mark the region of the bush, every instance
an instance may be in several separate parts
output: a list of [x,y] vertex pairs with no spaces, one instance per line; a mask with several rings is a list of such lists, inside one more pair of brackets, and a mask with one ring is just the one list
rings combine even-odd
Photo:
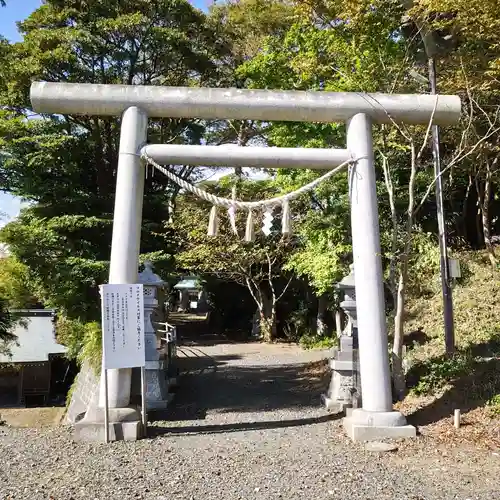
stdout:
[[497,394],[491,398],[487,403],[487,407],[488,413],[492,418],[496,418],[500,417],[500,394]]
[[408,385],[411,389],[411,392],[416,395],[427,395],[432,394],[441,389],[458,377],[463,375],[471,371],[475,363],[474,357],[469,353],[458,353],[450,359],[444,356],[435,357],[417,364],[410,369],[407,377]]
[[102,332],[99,323],[95,322],[84,323],[82,321],[61,316],[57,318],[56,326],[57,336],[57,341],[69,349],[65,355],[70,359],[75,359],[80,365],[84,360],[88,361],[96,373],[100,374],[102,353]]
[[100,374],[102,363],[102,330],[100,325],[96,322],[93,322],[85,324],[84,329],[83,347],[77,356],[77,360],[80,365],[82,364],[84,360],[88,362],[96,374]]
[[337,337],[319,336],[312,334],[306,334],[301,337],[299,342],[302,347],[306,349],[328,349],[338,345],[338,341]]

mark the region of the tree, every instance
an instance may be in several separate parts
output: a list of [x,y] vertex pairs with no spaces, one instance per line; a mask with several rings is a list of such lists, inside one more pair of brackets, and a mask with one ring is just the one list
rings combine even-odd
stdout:
[[[402,9],[392,5],[363,10],[366,2],[346,6],[345,2],[303,2],[298,4],[293,24],[278,36],[267,38],[263,50],[240,66],[237,71],[249,87],[342,91],[361,91],[393,90],[405,58],[404,48],[393,35],[395,21],[401,15]],[[304,216],[297,224],[302,246],[287,263],[289,268],[308,278],[320,297],[333,293],[335,283],[347,269],[351,250],[347,177],[341,174],[324,184],[305,201]],[[345,130],[343,124],[275,123],[267,126],[266,135],[269,145],[287,147],[345,147]],[[319,175],[317,171],[301,172],[283,170],[278,173],[278,182],[295,187]]]
[[[256,236],[254,242],[242,242],[233,232],[227,217],[221,209],[218,236],[207,236],[207,217],[210,207],[189,195],[182,195],[178,204],[174,225],[178,240],[179,248],[176,254],[177,268],[187,271],[215,277],[222,280],[234,282],[246,287],[257,306],[259,313],[261,330],[265,341],[272,341],[275,335],[276,309],[277,303],[286,291],[291,279],[284,276],[283,265],[287,256],[294,246],[293,241],[282,239],[277,227],[268,238],[261,234],[258,228],[263,221],[256,210]],[[243,180],[240,184],[240,197],[253,200],[263,199],[276,195],[277,190],[272,181],[257,181]],[[226,196],[230,193],[232,180],[226,177],[214,190],[217,195]],[[239,211],[237,217],[237,225],[241,235],[244,231],[246,213]]]
[[[223,46],[227,47],[227,54],[222,61],[220,86],[242,88],[245,83],[236,70],[243,63],[257,54],[266,38],[278,34],[291,25],[294,10],[291,5],[280,0],[230,0],[219,4],[214,4],[210,7],[208,21],[209,25],[217,32]],[[266,124],[253,120],[214,120],[207,123],[206,144],[234,144],[241,147],[253,144],[266,145]],[[243,175],[242,167],[236,166],[234,170],[235,174],[231,197],[237,198],[237,186]]]
[[[302,13],[285,33],[266,39],[263,50],[240,66],[237,71],[249,87],[346,91],[422,92],[422,77],[415,79],[422,70],[422,49],[419,31],[407,33],[401,22],[407,7],[403,2],[349,2],[313,0],[306,2],[297,2],[297,9]],[[428,127],[398,127],[398,126],[374,128],[374,140],[378,152],[379,208],[383,251],[389,285],[393,295],[395,307],[393,366],[398,393],[404,393],[401,356],[404,329],[406,289],[415,280],[412,271],[414,253],[413,238],[429,231],[437,232],[434,206],[429,196],[435,182],[430,154],[427,145]],[[445,175],[453,175],[454,185],[448,187],[449,199],[459,199],[464,182],[463,167],[477,162],[478,156],[496,134],[496,111],[490,107],[489,114],[481,110],[481,102],[468,98],[468,117],[474,116],[473,126],[466,121],[443,135],[443,156],[445,160]],[[270,124],[265,131],[270,145],[299,146],[344,147],[343,127],[311,124]],[[309,250],[309,261],[305,266],[295,253],[298,263],[290,262],[297,270],[310,268],[309,279],[319,279],[325,268],[321,264],[325,243],[331,248],[336,248],[331,234],[324,233],[324,239],[316,229],[304,234],[304,248]],[[451,11],[453,6],[448,2],[448,8],[430,8],[438,2],[415,2],[433,23],[454,22],[461,16],[435,15]],[[479,204],[491,202],[491,170],[498,167],[493,157],[483,170],[490,179],[478,193]],[[470,85],[456,86],[456,76],[462,71],[460,62],[454,61],[454,65],[447,65],[447,73],[455,75],[454,87],[446,85],[444,90],[468,96]],[[337,199],[339,194],[332,181],[328,187]],[[281,176],[294,178],[297,174],[293,172],[281,172]],[[336,220],[337,231],[342,227]],[[452,205],[452,214],[458,210]],[[468,61],[475,64],[469,54]],[[348,242],[347,235],[341,242]],[[489,236],[489,230],[483,230]]]
[[[461,221],[464,227],[469,216],[476,221],[475,233],[472,237],[465,231],[461,234],[487,249],[493,268],[497,268],[497,259],[492,241],[493,221],[500,212],[500,206],[496,201],[495,189],[500,177],[500,170],[498,166],[499,145],[496,135],[488,135],[492,123],[496,123],[498,111],[496,96],[498,89],[498,70],[500,38],[498,34],[499,23],[497,14],[498,6],[496,1],[451,2],[447,0],[405,1],[411,20],[420,34],[427,57],[435,59],[438,64],[438,85],[448,93],[457,93],[463,96],[469,118],[468,128],[471,143],[481,140],[480,146],[461,166],[466,175],[452,178],[462,184],[463,195],[457,197],[463,204]],[[460,141],[460,131],[458,131],[456,142]],[[478,209],[474,215],[474,204]],[[482,140],[486,134],[488,140]]]
[[28,268],[12,256],[0,259],[0,296],[6,303],[9,309],[23,309],[32,307],[36,307],[40,305],[38,300],[33,293],[33,286],[30,281]]
[[[169,1],[110,2],[103,0],[48,0],[20,24],[22,43],[1,45],[0,54],[0,147],[11,154],[0,166],[0,188],[31,202],[20,217],[2,230],[1,239],[9,245],[11,253],[28,268],[29,277],[41,299],[71,318],[85,322],[99,319],[98,285],[106,281],[111,238],[111,230],[119,134],[119,120],[114,118],[63,116],[33,116],[29,100],[29,84],[33,80],[101,83],[191,85],[206,83],[217,77],[216,59],[220,56],[213,31],[206,26],[204,14],[193,8],[187,0]],[[163,232],[164,221],[169,217],[168,201],[176,196],[178,188],[161,176],[148,176],[145,189],[141,249],[161,269],[171,265],[172,246],[167,244]],[[193,120],[150,120],[149,138],[153,142],[175,142],[200,143],[204,125]],[[188,166],[174,166],[180,176],[189,177],[194,169]]]

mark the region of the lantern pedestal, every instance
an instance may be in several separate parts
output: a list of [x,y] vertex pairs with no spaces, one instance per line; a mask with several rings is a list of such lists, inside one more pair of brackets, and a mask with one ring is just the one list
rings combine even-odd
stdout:
[[[155,329],[154,324],[163,324],[164,316],[164,308],[159,306],[163,304],[164,281],[154,273],[150,262],[145,262],[145,269],[139,275],[139,283],[144,284],[144,310],[145,332],[145,351],[146,359],[145,370],[146,392],[146,410],[163,410],[167,408],[173,396],[169,391],[171,384],[169,378],[169,367],[171,360],[163,347],[162,336],[163,332]],[[136,381],[137,392],[140,392],[139,380]]]
[[327,409],[337,413],[343,412],[350,408],[357,408],[361,406],[361,387],[359,375],[358,356],[357,321],[355,295],[354,272],[353,266],[351,266],[349,275],[344,278],[338,283],[337,288],[344,291],[344,299],[340,306],[348,316],[349,322],[339,338],[340,348],[335,353],[329,364],[332,371],[332,376],[328,392],[322,398]]

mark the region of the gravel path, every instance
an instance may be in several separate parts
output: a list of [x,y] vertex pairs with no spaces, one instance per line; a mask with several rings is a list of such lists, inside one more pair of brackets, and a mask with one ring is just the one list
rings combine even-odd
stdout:
[[151,438],[133,443],[116,442],[109,445],[72,442],[70,428],[28,429],[0,428],[0,498],[35,500],[51,498],[57,500],[84,499],[210,500],[293,499],[321,500],[326,499],[352,500],[387,499],[435,500],[446,499],[500,499],[500,455],[466,449],[441,450],[425,437],[400,444],[398,452],[380,455],[367,452],[362,445],[352,443],[345,438],[339,420],[322,409],[318,401],[326,381],[306,376],[303,363],[319,360],[325,355],[321,352],[305,352],[289,346],[262,346],[258,344],[223,344],[207,346],[193,344],[181,347],[182,367],[191,373],[184,377],[168,421],[154,421],[150,428]]

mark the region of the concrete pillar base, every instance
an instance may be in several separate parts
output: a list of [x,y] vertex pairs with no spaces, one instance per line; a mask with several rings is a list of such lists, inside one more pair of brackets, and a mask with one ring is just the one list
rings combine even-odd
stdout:
[[354,441],[371,441],[385,439],[410,438],[416,437],[416,428],[408,424],[405,417],[401,413],[396,411],[384,412],[372,412],[361,409],[355,409],[349,412],[349,416],[345,417],[343,421],[343,426],[348,436]]
[[[117,441],[121,440],[130,441],[135,441],[145,436],[140,412],[134,407],[128,407],[126,408],[109,408],[109,437],[110,441]],[[74,425],[74,435],[75,441],[96,442],[104,442],[105,438],[104,409],[99,407],[89,408],[85,417]]]

